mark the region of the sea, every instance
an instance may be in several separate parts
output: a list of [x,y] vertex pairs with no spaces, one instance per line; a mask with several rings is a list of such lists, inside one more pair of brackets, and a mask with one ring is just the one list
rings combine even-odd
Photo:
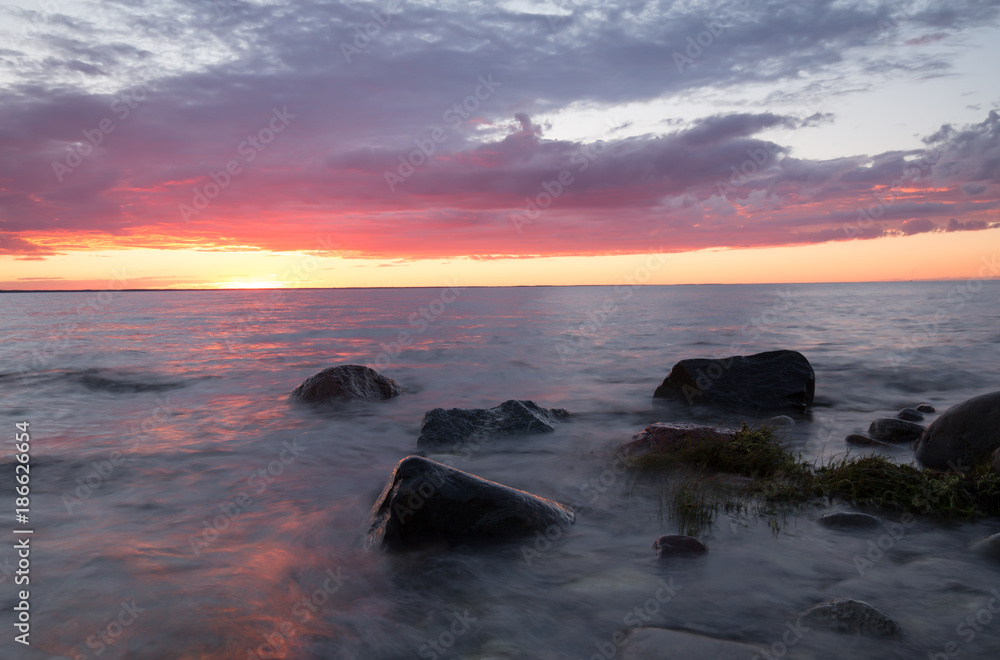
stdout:
[[[677,516],[669,490],[617,467],[618,448],[651,422],[670,421],[731,425],[764,423],[769,416],[697,410],[651,397],[677,360],[793,349],[806,356],[817,374],[814,406],[776,431],[788,447],[815,465],[880,450],[903,464],[914,461],[909,445],[878,449],[846,445],[845,436],[866,431],[871,421],[926,402],[940,412],[972,396],[1000,389],[1000,281],[974,279],[942,282],[562,287],[181,291],[15,292],[0,294],[0,415],[4,436],[0,560],[0,658],[351,659],[603,660],[638,657],[627,641],[647,628],[664,628],[748,644],[770,658],[1000,658],[1000,561],[970,549],[975,540],[1000,531],[997,518],[956,521],[857,507],[838,500],[717,512],[695,529]],[[396,464],[414,453],[576,508],[574,526],[508,543],[427,548],[401,553],[369,552],[364,544],[370,510]],[[418,453],[416,441],[424,413],[436,407],[489,408],[512,398],[571,412],[553,433],[496,439],[462,451]],[[289,403],[287,394],[309,375],[338,364],[368,364],[407,389],[396,399],[313,408]],[[836,634],[798,622],[804,610],[834,598],[861,599],[891,616],[903,631],[899,640]],[[710,547],[703,557],[657,560],[652,545],[657,536],[692,531]],[[833,530],[816,523],[823,513],[850,510],[876,513],[885,525],[868,530]],[[29,496],[17,503],[15,489],[17,435],[28,432]]]

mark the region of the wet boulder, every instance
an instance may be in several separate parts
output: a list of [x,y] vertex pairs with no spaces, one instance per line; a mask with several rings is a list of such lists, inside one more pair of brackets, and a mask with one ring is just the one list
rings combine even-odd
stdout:
[[918,439],[925,429],[923,425],[897,418],[878,418],[873,421],[869,428],[869,435],[880,441],[893,443],[912,442]]
[[897,413],[896,418],[903,420],[914,422],[923,421],[925,417],[923,413],[916,409],[912,408],[904,408]]
[[900,628],[894,620],[882,611],[865,602],[846,598],[834,598],[827,602],[814,606],[801,617],[800,622],[809,627],[823,628],[842,633],[870,636],[881,636],[895,638],[900,638]]
[[726,427],[718,427],[681,423],[658,422],[649,425],[642,431],[634,436],[631,441],[622,447],[625,453],[631,455],[655,454],[660,455],[668,454],[690,443],[701,445],[722,445],[733,441],[738,434],[738,430]]
[[657,557],[662,559],[675,556],[696,555],[704,554],[708,552],[708,548],[706,544],[694,537],[682,535],[666,535],[658,538],[653,544]]
[[1000,392],[993,392],[971,398],[948,409],[935,419],[924,431],[917,442],[915,456],[920,463],[929,468],[943,470],[967,471],[978,464],[989,465],[993,455],[1000,447]]
[[695,358],[682,360],[674,365],[667,377],[654,392],[653,397],[682,401],[690,405],[706,404],[726,409],[753,413],[784,410],[805,412],[813,402],[815,386],[815,373],[810,363],[801,353],[789,350],[779,350],[744,356],[733,356],[722,359]]
[[459,543],[463,542],[512,540],[556,528],[561,532],[573,524],[576,516],[570,509],[560,504],[535,495],[499,484],[422,457],[409,456],[398,463],[370,513],[366,544],[369,549],[403,550],[434,542]]
[[306,379],[289,394],[290,400],[307,403],[324,403],[339,400],[359,400],[372,401],[388,399],[404,392],[403,388],[393,380],[368,367],[360,365],[337,365],[323,370]]
[[849,444],[859,446],[867,446],[886,447],[890,446],[889,443],[874,439],[869,436],[861,434],[849,434],[844,440]]
[[627,633],[617,632],[606,642],[598,646],[603,653],[591,657],[613,658],[618,646],[622,647],[622,660],[688,660],[698,658],[710,658],[714,660],[745,660],[768,657],[764,649],[744,643],[710,637],[698,633],[660,628],[642,626],[640,621],[639,626]]
[[841,511],[824,514],[817,519],[818,523],[828,528],[855,530],[876,528],[882,525],[883,521],[878,517],[861,512]]
[[563,409],[549,409],[543,408],[528,400],[509,400],[490,409],[450,409],[436,408],[425,413],[417,442],[418,449],[444,448],[463,444],[474,438],[552,432],[559,420],[568,417],[569,413]]

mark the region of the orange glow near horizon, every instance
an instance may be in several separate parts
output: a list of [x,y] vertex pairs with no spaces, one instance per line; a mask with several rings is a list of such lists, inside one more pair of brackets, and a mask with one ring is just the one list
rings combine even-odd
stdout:
[[[448,282],[463,286],[611,285],[633,281],[638,284],[787,283],[965,279],[977,276],[984,263],[995,264],[1000,245],[1000,228],[973,232],[931,232],[912,236],[833,242],[796,246],[670,252],[669,243],[653,243],[647,253],[597,256],[550,256],[495,258],[460,257],[448,259],[352,259],[299,252],[172,250],[137,249],[97,252],[72,252],[29,261],[0,256],[0,290],[124,289],[246,289],[443,286]],[[986,268],[986,277],[1000,275]]]

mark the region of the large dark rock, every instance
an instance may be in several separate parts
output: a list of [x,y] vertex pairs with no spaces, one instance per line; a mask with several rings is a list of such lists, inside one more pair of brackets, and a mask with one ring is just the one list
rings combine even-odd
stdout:
[[418,448],[425,449],[460,445],[474,438],[502,435],[525,434],[552,432],[558,419],[568,417],[568,412],[563,409],[545,409],[530,401],[509,400],[490,409],[450,409],[436,408],[425,413],[417,442]]
[[929,425],[917,441],[915,457],[920,463],[932,469],[966,471],[979,464],[989,465],[993,454],[1000,446],[1000,391],[971,398],[948,409]]
[[409,456],[398,463],[370,514],[366,546],[371,549],[403,550],[433,541],[460,542],[483,540],[510,540],[557,528],[560,533],[574,523],[575,515],[571,510],[561,504],[481,478],[422,457]]
[[324,370],[306,379],[289,394],[289,399],[309,403],[323,403],[338,400],[365,400],[370,401],[387,399],[403,393],[404,389],[393,380],[380,374],[371,368],[360,365],[338,365]]
[[739,432],[732,428],[680,423],[658,422],[649,425],[642,431],[634,436],[631,441],[622,447],[625,453],[631,455],[639,455],[654,454],[667,455],[689,443],[695,443],[699,445],[723,445],[733,441]]
[[658,538],[653,544],[657,557],[663,559],[675,556],[704,554],[708,552],[708,547],[701,541],[694,537],[683,535],[666,535]]
[[804,412],[813,402],[815,386],[814,370],[806,358],[798,351],[780,350],[745,356],[734,356],[723,359],[694,358],[682,360],[674,365],[667,377],[654,393],[653,397],[681,400],[691,405],[706,404],[753,413],[764,411],[789,410]]
[[865,602],[846,598],[834,598],[827,602],[815,606],[806,612],[799,620],[808,627],[824,628],[842,633],[896,638],[900,637],[900,628],[894,620],[882,611]]
[[878,418],[873,421],[869,428],[869,435],[880,441],[897,443],[904,442],[912,442],[918,439],[925,429],[923,425],[897,418]]

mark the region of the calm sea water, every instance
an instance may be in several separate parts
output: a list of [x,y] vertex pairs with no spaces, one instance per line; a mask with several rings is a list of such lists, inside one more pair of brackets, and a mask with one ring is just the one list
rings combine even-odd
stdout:
[[[699,560],[656,563],[651,545],[657,536],[680,531],[661,498],[608,471],[616,448],[652,421],[741,422],[743,416],[692,416],[688,410],[652,402],[651,393],[678,359],[791,348],[806,354],[816,370],[816,408],[783,432],[786,441],[810,460],[824,461],[848,451],[843,438],[904,407],[929,402],[940,410],[976,394],[1000,389],[1000,283],[946,283],[366,290],[6,294],[0,297],[2,426],[11,441],[18,421],[31,423],[31,648],[14,643],[14,534],[0,548],[2,658],[519,658],[578,659],[620,657],[614,634],[641,625],[683,629],[774,648],[802,610],[835,596],[864,599],[894,616],[905,632],[901,643],[849,639],[834,643],[817,630],[794,643],[785,657],[857,657],[935,657],[953,643],[963,657],[999,657],[1000,617],[984,609],[1000,583],[1000,563],[969,551],[969,543],[1000,528],[996,520],[945,524],[921,517],[894,540],[882,530],[848,533],[821,529],[814,519],[845,504],[833,501],[773,515],[719,514],[701,534],[712,550]],[[413,452],[423,412],[435,407],[490,407],[514,397],[578,413],[553,434],[496,441],[471,452],[429,456],[492,480],[570,504],[585,504],[574,527],[559,537],[490,548],[434,550],[396,556],[363,551],[367,513],[396,462]],[[319,411],[290,406],[284,396],[305,377],[339,362],[370,364],[408,388],[399,399]],[[5,524],[13,529],[13,443],[5,442]],[[892,450],[900,462],[913,459],[907,447]]]

